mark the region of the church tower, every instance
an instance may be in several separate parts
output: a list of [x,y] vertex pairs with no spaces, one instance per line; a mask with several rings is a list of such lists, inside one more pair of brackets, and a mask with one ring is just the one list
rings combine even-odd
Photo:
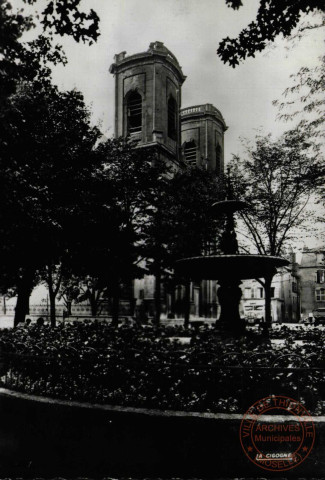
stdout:
[[182,153],[184,161],[190,166],[199,166],[214,171],[218,174],[223,173],[224,169],[224,132],[228,129],[220,111],[211,104],[205,104],[186,108],[181,110]]
[[181,129],[179,112],[181,105],[181,87],[186,78],[175,56],[160,42],[156,41],[150,44],[149,49],[145,52],[127,56],[125,51],[114,56],[115,61],[110,68],[110,73],[115,74],[115,137],[127,136],[138,141],[139,147],[158,147],[158,153],[177,169],[182,157],[181,152]]

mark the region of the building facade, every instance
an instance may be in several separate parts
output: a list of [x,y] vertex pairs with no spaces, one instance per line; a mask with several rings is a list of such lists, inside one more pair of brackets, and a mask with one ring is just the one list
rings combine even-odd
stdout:
[[110,73],[114,74],[115,80],[115,137],[128,136],[137,141],[140,148],[157,147],[159,154],[169,163],[178,168],[181,160],[181,132],[180,111],[182,98],[181,87],[186,78],[175,56],[159,41],[151,43],[147,51],[129,56],[124,52],[115,55],[114,62],[110,67]]
[[[274,276],[271,287],[271,311],[272,321],[277,322],[291,322],[295,323],[300,321],[300,300],[298,267],[296,263],[291,263],[288,267],[284,267]],[[243,281],[241,285],[242,293],[242,297],[240,307],[241,316],[247,319],[264,319],[265,315],[264,311],[265,305],[265,293],[262,284],[253,279]]]
[[302,256],[299,268],[301,305],[301,313],[302,317],[306,318],[313,315],[313,311],[320,308],[325,308],[325,249],[306,249],[302,252]]
[[[151,42],[147,51],[133,55],[127,56],[125,52],[115,55],[110,71],[115,77],[115,137],[126,136],[138,141],[138,148],[156,147],[161,157],[175,169],[199,166],[221,174],[224,169],[224,133],[227,127],[220,111],[211,104],[198,105],[182,109],[182,86],[186,78],[178,61],[162,42]],[[215,318],[218,310],[217,290],[216,282],[204,281],[191,284],[191,315],[195,317],[203,316]],[[148,275],[134,282],[134,295],[137,308],[150,317],[154,315],[155,277]],[[184,309],[184,285],[177,285],[172,291],[162,288],[162,317],[182,317]]]

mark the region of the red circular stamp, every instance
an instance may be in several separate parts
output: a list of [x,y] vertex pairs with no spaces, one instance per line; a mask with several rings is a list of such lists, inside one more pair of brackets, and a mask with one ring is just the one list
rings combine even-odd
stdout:
[[243,449],[248,458],[256,465],[266,470],[273,471],[285,471],[299,466],[308,456],[313,448],[315,437],[315,428],[310,414],[302,404],[291,398],[284,396],[269,396],[258,401],[251,406],[244,415],[240,427],[240,441]]

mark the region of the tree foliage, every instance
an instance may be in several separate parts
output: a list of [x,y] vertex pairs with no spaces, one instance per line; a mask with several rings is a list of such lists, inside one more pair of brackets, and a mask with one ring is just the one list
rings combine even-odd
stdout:
[[[185,257],[200,255],[206,250],[208,245],[214,244],[217,235],[216,228],[218,224],[212,213],[211,206],[221,194],[215,173],[198,168],[189,168],[191,169],[180,170],[169,177],[163,177],[152,201],[150,210],[142,231],[144,236],[142,245],[143,253],[147,261],[146,265],[150,273],[155,276],[155,299],[156,323],[159,323],[160,314],[161,284],[175,281],[174,270],[176,261]],[[187,283],[184,279],[178,280]]]
[[[2,241],[0,252],[3,274],[7,273],[6,282],[16,285],[27,276],[30,290],[36,272],[48,265],[56,265],[65,251],[70,247],[69,243],[73,234],[71,218],[78,214],[83,204],[83,193],[92,187],[92,172],[94,167],[92,150],[98,137],[98,130],[90,126],[89,113],[84,104],[82,96],[78,91],[60,92],[54,87],[30,84],[22,86],[16,94],[11,96],[0,116],[2,133],[0,139],[1,150],[0,161],[1,192],[0,229]],[[22,287],[24,294],[28,294],[26,285]]]
[[[62,36],[67,35],[71,36],[75,41],[79,42],[80,40],[91,45],[99,37],[99,17],[93,9],[90,9],[89,13],[80,10],[80,6],[81,0],[47,0],[45,9],[42,12],[42,16],[41,23],[45,31],[58,34]],[[27,3],[32,4],[36,4],[38,0],[23,0]]]
[[169,213],[170,223],[170,250],[172,254],[173,262],[181,258],[205,254],[213,253],[220,227],[220,221],[215,216],[211,207],[214,202],[224,198],[224,193],[223,184],[214,172],[208,171],[197,167],[177,172],[171,181],[172,203]]
[[[323,171],[322,163],[313,149],[308,137],[298,130],[292,130],[276,140],[272,140],[270,135],[257,137],[255,147],[248,146],[244,160],[237,157],[232,173],[235,190],[238,196],[246,200],[250,205],[250,209],[239,212],[245,228],[242,234],[259,254],[277,256],[284,254],[294,237],[298,228],[311,228],[311,217],[310,212],[306,213],[308,202]],[[271,283],[276,270],[266,273],[263,281],[259,279],[265,290],[265,319],[267,323],[271,323]]]
[[254,247],[258,253],[278,256],[283,254],[288,241],[292,239],[291,235],[294,228],[301,227],[306,221],[304,213],[310,197],[314,191],[315,184],[321,180],[322,164],[318,154],[312,151],[312,145],[307,136],[297,130],[286,133],[277,140],[272,140],[270,135],[256,137],[256,146],[247,146],[245,158],[236,157],[232,172],[235,191],[252,206],[249,210],[240,212],[248,232],[248,237],[253,239]]
[[[224,63],[227,63],[235,68],[240,62],[248,57],[255,57],[255,54],[263,50],[269,42],[273,42],[277,36],[281,34],[285,37],[288,37],[296,26],[301,18],[302,14],[318,11],[325,12],[325,6],[323,1],[319,0],[260,0],[256,20],[252,22],[239,34],[238,38],[232,39],[228,37],[221,41],[218,48],[217,53]],[[238,9],[244,4],[239,0],[226,0],[227,5],[234,9]]]
[[313,148],[323,160],[323,169],[319,171],[319,177],[315,183],[315,192],[317,199],[325,202],[325,198],[324,177],[325,173],[324,154],[324,141],[325,101],[324,95],[325,85],[325,57],[322,57],[319,64],[313,68],[303,67],[294,75],[290,75],[294,83],[283,92],[283,99],[274,101],[273,104],[278,107],[278,118],[286,122],[295,124],[295,128],[302,132],[308,138],[313,141]]
[[[81,40],[90,44],[99,37],[99,19],[96,13],[92,10],[88,13],[82,12],[79,7],[80,0],[59,0],[55,1],[47,0],[45,8],[41,15],[40,21],[43,26],[43,32],[30,42],[23,42],[24,33],[34,28],[37,22],[37,16],[25,14],[23,8],[15,12],[8,0],[0,0],[0,105],[10,94],[14,93],[18,84],[23,80],[42,80],[49,79],[50,75],[49,63],[66,63],[66,58],[61,46],[54,43],[54,34],[72,36],[77,42]],[[29,4],[35,4],[38,0],[24,0]]]
[[137,148],[136,143],[124,138],[117,138],[101,142],[94,151],[97,167],[97,187],[89,204],[89,215],[74,218],[76,237],[72,259],[72,272],[86,288],[82,287],[83,291],[81,298],[87,298],[95,308],[101,300],[101,293],[112,300],[112,309],[113,323],[117,325],[120,299],[123,286],[127,286],[135,278],[141,278],[146,270],[142,263],[146,254],[144,247],[145,230],[156,206],[167,174],[167,168],[165,162],[159,160],[155,150]]
[[284,101],[277,100],[272,103],[279,108],[279,113],[278,117],[282,120],[287,121],[293,121],[297,120],[297,128],[304,132],[310,137],[314,137],[315,140],[321,141],[324,136],[325,108],[324,89],[325,91],[325,57],[322,57],[320,63],[313,68],[303,67],[294,75],[290,75],[294,83],[283,92]]

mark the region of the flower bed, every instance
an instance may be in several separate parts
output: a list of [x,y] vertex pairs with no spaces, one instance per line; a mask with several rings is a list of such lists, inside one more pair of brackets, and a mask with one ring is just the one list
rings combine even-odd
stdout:
[[243,339],[235,340],[220,336],[213,328],[204,327],[199,331],[188,331],[189,342],[178,341],[186,332],[180,327],[167,327],[161,328],[124,326],[115,331],[108,323],[84,321],[54,327],[34,325],[0,332],[0,341],[3,357],[2,385],[23,392],[65,399],[140,407],[209,412],[241,412],[257,399],[270,394],[287,394],[305,402],[307,407],[316,414],[324,413],[325,385],[325,367],[324,332],[318,328],[309,329],[302,344],[294,343],[298,334],[286,332],[285,344],[275,345],[258,333],[251,332]]

